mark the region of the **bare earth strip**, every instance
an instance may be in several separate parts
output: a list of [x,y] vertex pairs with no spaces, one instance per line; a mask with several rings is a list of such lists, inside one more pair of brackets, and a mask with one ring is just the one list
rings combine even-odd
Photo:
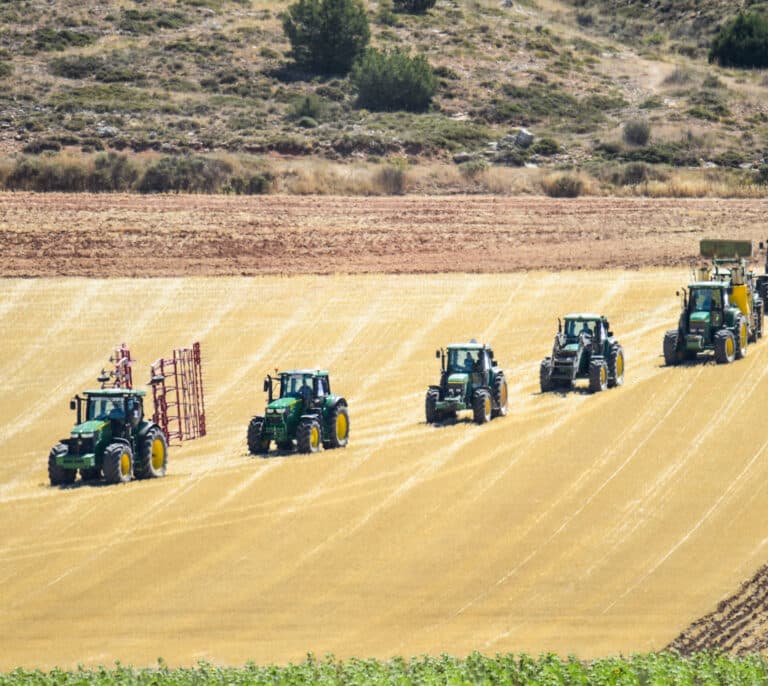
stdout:
[[[445,652],[551,651],[588,657],[661,649],[764,564],[768,555],[768,447],[764,421],[768,382],[768,340],[749,347],[748,357],[725,367],[708,361],[666,369],[661,356],[662,333],[678,320],[674,290],[687,278],[687,268],[501,274],[357,275],[86,280],[74,278],[0,280],[0,639],[0,668],[104,663],[154,664],[160,655],[173,665],[205,659],[231,664],[298,661],[308,652],[380,657]],[[91,386],[113,344],[126,340],[138,360],[134,376],[142,385],[155,356],[199,338],[202,342],[210,435],[171,450],[167,478],[114,486],[48,487],[46,469],[47,450],[72,426],[67,402],[75,391]],[[334,388],[350,399],[350,447],[309,456],[250,457],[244,444],[248,419],[263,408],[262,375],[276,366],[330,367]],[[425,386],[438,380],[436,346],[471,336],[491,341],[510,381],[510,415],[479,427],[464,419],[443,427],[426,426],[423,416]],[[538,393],[538,362],[551,348],[556,315],[585,308],[606,312],[627,353],[627,384],[598,395]]]
[[633,268],[688,265],[695,260],[699,237],[760,238],[765,232],[766,200],[697,200],[586,198],[566,200],[539,198],[461,197],[423,197],[387,198],[85,195],[0,194],[0,276],[78,276],[99,277],[144,276],[371,273],[506,272],[530,269],[568,269]]

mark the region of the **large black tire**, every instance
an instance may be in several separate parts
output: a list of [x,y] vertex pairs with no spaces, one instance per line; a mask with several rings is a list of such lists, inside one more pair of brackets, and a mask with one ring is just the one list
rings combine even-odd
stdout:
[[614,344],[609,352],[608,365],[608,387],[611,388],[623,385],[624,381],[624,366],[625,361],[624,356],[623,349],[619,344]]
[[350,425],[348,409],[345,405],[339,404],[332,409],[328,418],[328,422],[330,434],[325,444],[331,448],[347,447],[348,442]]
[[101,477],[101,470],[97,467],[93,467],[91,468],[82,468],[78,471],[80,471],[81,480],[85,482],[97,480]]
[[472,399],[473,417],[476,424],[483,424],[491,420],[492,416],[492,401],[490,393],[484,389],[479,389],[474,394]]
[[315,419],[304,419],[298,424],[296,437],[298,452],[303,453],[315,453],[319,452],[322,442],[320,423]]
[[714,353],[715,359],[718,364],[727,364],[735,361],[735,354],[736,346],[734,336],[730,330],[722,329],[715,333],[714,342]]
[[68,453],[68,447],[60,442],[52,448],[49,454],[48,468],[49,478],[51,486],[68,485],[74,482],[76,475],[76,470],[66,469],[56,464],[57,457]]
[[265,421],[263,417],[257,416],[250,420],[247,432],[247,441],[249,452],[254,455],[262,455],[268,453],[270,445],[270,440],[264,436],[264,427]]
[[735,351],[735,356],[737,360],[745,357],[747,353],[748,341],[748,324],[746,318],[742,316],[739,316],[736,321],[736,325],[734,333]]
[[755,311],[755,341],[759,340],[763,335],[764,313],[764,303],[761,299],[756,306]]
[[123,483],[130,481],[133,475],[133,458],[132,451],[128,445],[121,443],[112,443],[105,449],[103,457],[103,472],[105,481],[112,484]]
[[665,362],[666,366],[672,366],[680,364],[684,358],[684,351],[681,351],[678,346],[678,340],[679,334],[678,330],[671,330],[664,333],[663,350]]
[[551,377],[551,369],[552,363],[551,358],[545,358],[540,365],[540,387],[543,394],[554,390],[556,386]]
[[506,416],[508,412],[508,386],[503,374],[500,372],[494,380],[493,389],[493,403],[496,407],[496,409],[492,410],[492,417]]
[[425,413],[426,423],[431,424],[437,422],[439,418],[436,408],[436,404],[439,398],[439,394],[436,389],[430,388],[427,392],[425,398]]
[[140,459],[136,467],[135,474],[137,478],[159,478],[165,476],[167,467],[167,461],[168,449],[166,437],[159,427],[154,427],[147,432],[142,442],[140,448]]
[[591,360],[589,370],[589,390],[593,393],[604,391],[608,388],[608,369],[604,360]]

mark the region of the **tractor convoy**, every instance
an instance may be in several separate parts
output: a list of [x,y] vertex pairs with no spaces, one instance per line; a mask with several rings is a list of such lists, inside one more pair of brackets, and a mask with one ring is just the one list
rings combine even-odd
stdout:
[[[73,484],[78,473],[84,483],[101,479],[113,484],[165,476],[169,444],[206,436],[200,344],[191,347],[174,350],[171,356],[151,364],[149,385],[154,408],[150,418],[145,412],[146,391],[133,388],[133,359],[125,343],[114,351],[111,371],[102,370],[99,388],[85,391],[71,400],[70,409],[76,412],[76,422],[69,435],[51,449],[47,467],[52,487]],[[758,275],[749,270],[752,241],[702,240],[699,254],[709,262],[697,268],[692,282],[678,294],[682,302],[677,328],[664,333],[663,354],[667,367],[695,360],[700,353],[711,351],[720,365],[745,357],[748,345],[762,338],[765,304],[768,300],[768,254],[764,274]],[[252,416],[247,431],[247,446],[250,454],[268,456],[273,441],[280,452],[312,453],[347,446],[350,432],[350,416],[347,400],[331,391],[329,372],[315,369],[290,369],[265,376],[263,387],[268,399],[263,415]],[[467,343],[454,343],[435,351],[440,363],[440,383],[428,387],[425,398],[425,416],[427,425],[456,420],[458,412],[469,412],[477,425],[508,414],[508,384],[491,346],[473,340]],[[551,354],[543,359],[538,370],[541,393],[570,391],[577,380],[586,380],[590,392],[595,393],[624,384],[625,354],[603,314],[569,314],[559,320]]]

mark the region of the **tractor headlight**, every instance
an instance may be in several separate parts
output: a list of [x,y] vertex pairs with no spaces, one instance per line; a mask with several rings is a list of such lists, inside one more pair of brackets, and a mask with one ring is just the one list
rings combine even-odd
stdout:
[[87,432],[89,433],[85,433],[75,434],[75,436],[81,439],[90,439],[94,438],[95,434],[92,432]]

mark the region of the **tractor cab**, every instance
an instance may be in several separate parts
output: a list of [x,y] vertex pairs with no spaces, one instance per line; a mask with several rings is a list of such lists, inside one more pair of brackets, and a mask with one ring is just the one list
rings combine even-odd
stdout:
[[701,283],[694,283],[689,286],[687,307],[689,320],[689,328],[692,332],[696,329],[722,326],[723,318],[723,313],[729,306],[728,290],[721,282],[712,281]]

